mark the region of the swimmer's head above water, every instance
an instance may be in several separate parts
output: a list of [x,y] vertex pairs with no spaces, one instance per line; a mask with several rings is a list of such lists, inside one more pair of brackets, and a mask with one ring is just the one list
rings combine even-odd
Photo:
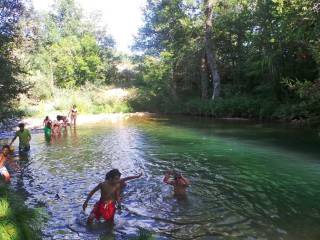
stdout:
[[174,171],[173,174],[175,180],[177,180],[181,178],[182,178],[182,174],[180,172]]

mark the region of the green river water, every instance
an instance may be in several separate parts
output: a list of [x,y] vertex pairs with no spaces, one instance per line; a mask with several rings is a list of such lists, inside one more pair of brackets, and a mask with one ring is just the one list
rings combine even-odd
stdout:
[[[133,119],[115,123],[107,122],[82,126],[52,143],[47,143],[42,133],[33,134],[31,151],[25,162],[24,174],[15,176],[12,184],[26,192],[26,203],[35,207],[43,207],[49,214],[49,219],[43,226],[44,239],[130,239],[142,228],[152,231],[156,239],[286,239],[293,240],[310,239],[315,240],[320,239],[320,138],[316,130],[286,128],[280,125],[257,124],[251,122],[221,121],[182,117],[157,117]],[[100,197],[97,193],[91,201],[86,212],[82,212],[82,205],[89,191],[104,179],[105,173],[112,168],[117,168],[126,176],[143,172],[144,176],[140,179],[129,182],[123,194],[123,211],[116,216],[113,228],[99,222],[91,229],[86,228],[85,221],[95,201]],[[164,172],[169,169],[177,169],[190,179],[191,185],[188,191],[188,199],[182,201],[173,197],[171,187],[162,183]]]

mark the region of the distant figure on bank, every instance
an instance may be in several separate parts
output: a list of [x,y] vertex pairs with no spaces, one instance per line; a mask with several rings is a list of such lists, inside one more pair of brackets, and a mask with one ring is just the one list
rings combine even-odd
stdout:
[[17,166],[13,161],[9,161],[9,157],[10,147],[9,145],[4,145],[0,154],[0,175],[3,176],[4,179],[6,183],[10,182],[10,175],[5,165],[6,162],[10,164],[15,170],[19,170],[18,164]]
[[138,174],[140,175],[131,176],[123,178],[120,179],[120,186],[121,190],[125,188],[127,184],[126,183],[127,181],[139,178],[142,176],[142,173]]
[[187,187],[190,185],[190,181],[186,178],[182,176],[182,174],[175,171],[167,171],[163,180],[164,182],[165,183],[173,186],[174,188],[174,195],[179,197],[180,196],[185,196]]
[[105,221],[111,222],[114,220],[114,216],[116,211],[116,202],[118,205],[118,209],[121,209],[120,200],[120,180],[121,174],[118,169],[113,169],[106,174],[105,181],[97,185],[89,194],[83,205],[83,210],[85,210],[89,201],[96,191],[100,190],[101,193],[100,200],[96,202],[87,220],[87,224],[90,225],[93,223],[94,219],[99,220],[102,216]]
[[22,152],[22,151],[27,152],[30,150],[30,145],[31,135],[29,130],[27,129],[25,129],[25,124],[23,123],[21,123],[17,126],[19,126],[19,130],[17,131],[16,132],[15,136],[12,140],[10,144],[10,147],[16,139],[18,136],[19,138],[19,151]]
[[78,112],[76,106],[77,105],[73,105],[68,115],[68,118],[70,115],[71,121],[71,125],[74,124],[72,125],[76,126],[76,121]]
[[49,122],[51,122],[50,118],[48,117],[50,116],[46,116],[43,122],[43,126],[45,127]]

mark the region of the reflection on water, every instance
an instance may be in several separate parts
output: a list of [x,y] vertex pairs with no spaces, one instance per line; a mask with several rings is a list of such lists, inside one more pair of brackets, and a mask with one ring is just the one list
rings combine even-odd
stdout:
[[[50,219],[45,225],[43,232],[46,239],[97,239],[108,236],[112,239],[125,239],[136,234],[139,228],[149,229],[160,239],[320,239],[320,161],[319,139],[315,138],[306,130],[294,130],[244,124],[239,125],[210,121],[199,121],[192,119],[151,119],[140,121],[133,120],[116,124],[104,123],[82,127],[55,141],[47,143],[42,134],[34,135],[32,142],[32,151],[26,160],[21,183],[16,176],[16,184],[24,188],[27,193],[27,203],[36,206],[44,206],[50,215]],[[97,193],[91,201],[86,213],[82,212],[82,204],[88,193],[98,182],[103,181],[105,173],[112,168],[117,168],[126,176],[143,172],[145,177],[129,182],[123,194],[123,202],[124,208],[121,214],[116,214],[115,226],[108,226],[104,223],[97,224],[91,229],[86,228],[85,223],[90,210],[99,197]],[[188,198],[181,200],[174,198],[170,187],[162,183],[164,171],[173,168],[180,171],[190,179],[192,184],[188,192]]]

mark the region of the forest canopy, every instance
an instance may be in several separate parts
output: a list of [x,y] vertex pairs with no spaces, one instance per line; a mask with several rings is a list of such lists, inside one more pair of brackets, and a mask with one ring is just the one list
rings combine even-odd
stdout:
[[1,44],[0,75],[0,97],[4,107],[10,108],[22,93],[38,101],[54,98],[58,89],[82,89],[89,84],[98,87],[110,85],[137,89],[138,93],[128,102],[130,111],[145,111],[178,113],[219,117],[244,117],[266,119],[319,119],[320,108],[320,3],[315,0],[268,0],[147,0],[144,12],[144,20],[132,48],[133,53],[131,56],[118,53],[115,47],[115,41],[105,28],[99,25],[99,14],[87,16],[74,0],[57,0],[48,12],[36,12],[29,1],[15,0],[5,0],[0,3],[0,38]]

